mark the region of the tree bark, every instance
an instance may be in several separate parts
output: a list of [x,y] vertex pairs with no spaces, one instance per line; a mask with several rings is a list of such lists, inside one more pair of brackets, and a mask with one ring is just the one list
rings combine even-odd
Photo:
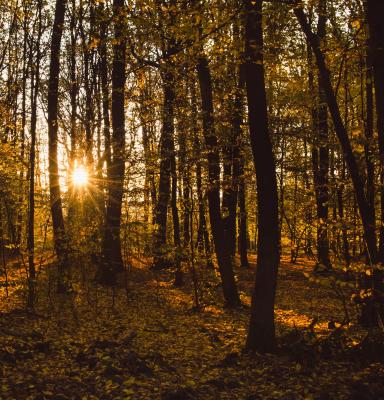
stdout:
[[[315,114],[316,116],[316,133],[319,147],[317,151],[318,161],[317,178],[315,181],[315,188],[317,208],[318,225],[317,238],[318,262],[326,269],[330,269],[331,265],[329,255],[328,220],[329,184],[329,164],[328,125],[327,104],[324,90],[321,84],[321,79],[318,75],[318,103]],[[318,10],[318,22],[317,33],[320,43],[324,42],[326,38],[326,19],[327,5],[326,0],[320,0]]]
[[39,1],[39,9],[38,11],[39,17],[36,48],[37,52],[35,65],[33,69],[31,61],[31,93],[30,97],[31,103],[31,110],[30,133],[31,137],[29,163],[30,164],[29,179],[29,198],[28,221],[28,234],[27,239],[28,261],[29,280],[27,305],[30,309],[34,307],[35,299],[35,290],[36,270],[34,260],[34,254],[35,242],[34,237],[35,233],[34,229],[35,211],[35,170],[36,148],[36,136],[37,114],[37,100],[39,91],[40,75],[40,59],[41,55],[40,44],[42,32],[42,5]]
[[[77,139],[76,123],[77,119],[77,103],[78,87],[76,71],[76,42],[77,38],[76,21],[76,7],[75,0],[71,0],[72,6],[70,24],[70,49],[69,53],[70,63],[70,87],[69,91],[70,101],[70,143],[69,166],[69,177],[73,173],[75,166]],[[68,207],[68,214],[67,219],[70,231],[74,226],[73,224],[75,216],[75,196],[74,185],[70,182],[69,186]]]
[[252,300],[250,321],[246,344],[246,349],[250,351],[267,352],[274,351],[276,346],[275,334],[274,311],[275,294],[279,262],[279,232],[277,184],[275,164],[271,140],[269,135],[267,105],[264,75],[263,52],[262,1],[245,0],[245,54],[246,58],[245,69],[245,75],[248,105],[248,118],[252,151],[255,165],[257,186],[258,217],[257,266],[256,278]]
[[209,186],[207,192],[210,222],[212,233],[222,284],[224,297],[226,306],[230,307],[237,306],[240,302],[233,270],[231,252],[229,246],[227,246],[223,221],[221,216],[220,197],[220,161],[218,140],[215,131],[212,87],[211,76],[207,60],[204,54],[199,55],[197,65],[197,70],[200,89],[202,108],[203,132],[207,151],[208,167],[208,182]]
[[196,174],[196,188],[198,204],[198,221],[197,244],[197,248],[200,254],[204,252],[207,268],[213,268],[211,245],[208,232],[206,217],[206,200],[203,193],[202,178],[201,147],[197,122],[197,114],[196,91],[195,82],[192,82],[191,87],[191,110],[192,114],[191,116],[193,123],[193,155],[196,165],[195,176]]
[[105,159],[107,174],[107,182],[111,180],[111,146],[110,123],[109,102],[110,96],[109,92],[108,75],[107,43],[107,13],[104,7],[104,3],[100,3],[99,7],[100,29],[100,44],[99,48],[100,58],[100,74],[102,97],[103,132],[105,152]]
[[238,247],[240,258],[240,266],[244,268],[249,268],[248,254],[247,237],[248,236],[247,229],[247,221],[246,198],[246,191],[244,175],[243,166],[242,164],[240,168],[239,187],[238,199],[239,205],[239,234]]
[[[367,20],[369,28],[368,51],[368,57],[373,69],[374,84],[375,92],[376,116],[376,120],[378,135],[380,166],[380,203],[381,207],[380,222],[380,235],[378,255],[378,262],[384,262],[384,25],[382,19],[382,2],[378,0],[366,0]],[[373,289],[378,298],[383,299],[384,289],[383,272],[375,268],[373,269]],[[377,312],[381,319],[381,325],[384,315],[384,305],[382,299],[379,303]]]
[[48,94],[48,136],[49,142],[48,146],[49,158],[49,176],[50,202],[52,217],[55,250],[58,258],[58,292],[65,291],[65,279],[64,274],[68,269],[68,250],[63,215],[59,175],[58,160],[58,92],[60,68],[60,50],[63,28],[64,30],[64,17],[67,0],[56,0],[55,13],[52,32],[51,47],[51,55],[49,71]]
[[125,87],[126,75],[125,71],[126,59],[126,18],[124,4],[124,0],[113,0],[114,34],[114,50],[112,72],[112,138],[111,143],[113,152],[113,156],[111,160],[110,175],[111,178],[108,183],[108,191],[107,206],[103,240],[102,247],[102,261],[99,279],[101,283],[113,286],[116,282],[117,273],[123,271],[124,267],[121,250],[120,230],[125,168],[125,114],[124,110],[125,96]]
[[170,199],[172,166],[172,160],[174,156],[173,144],[174,136],[174,101],[175,97],[174,86],[174,71],[171,71],[172,66],[165,66],[161,72],[163,83],[163,122],[160,140],[160,175],[158,191],[158,196],[155,215],[156,219],[154,251],[155,252],[153,264],[153,268],[158,269],[169,267],[170,264],[166,254],[167,224],[167,217],[168,207]]

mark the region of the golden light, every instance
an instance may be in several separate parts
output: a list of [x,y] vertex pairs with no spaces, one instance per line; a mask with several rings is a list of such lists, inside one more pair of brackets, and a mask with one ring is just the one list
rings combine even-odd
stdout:
[[72,177],[72,181],[75,186],[83,186],[87,185],[88,181],[88,173],[86,169],[82,166],[78,166],[73,170]]

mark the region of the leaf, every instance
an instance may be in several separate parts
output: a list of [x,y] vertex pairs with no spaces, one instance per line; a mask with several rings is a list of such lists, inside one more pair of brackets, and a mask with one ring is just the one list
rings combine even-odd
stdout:
[[353,20],[351,23],[352,27],[357,30],[360,29],[361,25],[361,24],[360,20]]

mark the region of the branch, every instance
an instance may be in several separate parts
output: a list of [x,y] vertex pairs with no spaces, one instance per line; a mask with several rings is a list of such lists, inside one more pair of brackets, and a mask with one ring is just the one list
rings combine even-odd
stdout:
[[140,63],[144,65],[151,66],[158,69],[160,68],[160,64],[158,62],[148,59],[144,58],[140,56],[135,52],[135,48],[133,44],[131,42],[130,47],[131,53],[134,58]]

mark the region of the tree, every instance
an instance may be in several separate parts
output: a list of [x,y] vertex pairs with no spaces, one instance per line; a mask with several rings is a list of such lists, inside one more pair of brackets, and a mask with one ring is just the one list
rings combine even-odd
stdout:
[[37,101],[40,88],[40,66],[41,52],[40,45],[42,33],[42,5],[39,1],[38,14],[38,28],[36,42],[36,59],[33,63],[33,57],[30,57],[32,70],[31,73],[31,91],[30,95],[31,105],[31,114],[30,131],[31,137],[29,163],[30,164],[29,173],[29,197],[28,220],[28,232],[27,239],[28,261],[29,281],[27,306],[33,308],[35,300],[35,286],[36,272],[34,256],[35,246],[35,242],[34,238],[35,232],[34,226],[35,222],[35,177],[36,143],[36,136],[37,114],[38,106]]
[[56,252],[58,259],[58,266],[59,270],[58,277],[58,291],[64,291],[66,286],[64,274],[68,272],[68,249],[63,214],[59,175],[58,160],[58,92],[60,68],[60,48],[64,24],[64,17],[67,1],[65,0],[57,0],[55,7],[55,14],[52,31],[51,47],[48,90],[48,118],[49,158],[49,177],[50,199],[54,237],[54,243]]
[[[316,196],[317,214],[318,219],[317,242],[318,260],[320,264],[327,269],[331,268],[329,256],[328,223],[329,184],[329,149],[327,105],[324,90],[321,85],[320,77],[318,77],[318,103],[314,113],[315,119],[314,124],[316,131],[318,147],[314,147],[312,157],[314,157],[313,163],[314,169],[313,173],[314,177],[314,184]],[[326,0],[320,0],[318,7],[318,16],[317,35],[322,46],[324,46],[326,38],[327,4]]]
[[[124,267],[121,250],[121,245],[120,230],[121,224],[122,202],[124,190],[125,154],[125,87],[126,75],[125,71],[126,63],[126,40],[127,26],[124,0],[114,0],[113,5],[114,29],[114,50],[112,72],[112,132],[111,145],[113,152],[110,165],[110,180],[108,180],[106,213],[102,246],[102,260],[99,277],[100,281],[106,284],[115,285],[117,273],[122,272]],[[108,118],[104,109],[104,119]]]
[[246,348],[250,351],[269,352],[275,350],[276,344],[275,339],[274,306],[275,295],[279,262],[279,231],[277,183],[274,156],[268,126],[268,119],[267,104],[264,75],[262,13],[263,1],[246,0],[244,8],[245,16],[245,78],[247,94],[249,130],[253,157],[256,171],[257,191],[258,225],[257,251],[258,253],[256,278],[252,300],[250,321],[246,344]]
[[[380,17],[382,10],[382,4],[376,0],[367,0],[366,4],[368,27],[369,25],[368,54],[368,58],[372,65],[373,70],[375,94],[376,112],[376,122],[378,134],[379,155],[380,167],[380,198],[381,202],[380,237],[377,262],[384,263],[384,168],[384,27]],[[374,269],[373,274],[373,288],[375,292],[375,296],[379,299],[383,299],[384,290],[383,273],[381,270]],[[376,310],[381,321],[384,315],[384,305],[382,300],[379,300]],[[373,316],[373,320],[376,321],[377,316]]]
[[232,307],[237,306],[240,302],[235,280],[232,264],[231,249],[226,244],[226,239],[223,220],[221,215],[220,194],[220,163],[218,139],[215,133],[213,101],[211,76],[209,68],[208,61],[203,53],[199,54],[197,62],[197,73],[199,82],[201,98],[203,130],[208,161],[208,178],[209,186],[207,193],[210,223],[222,284],[225,302],[228,307]]

